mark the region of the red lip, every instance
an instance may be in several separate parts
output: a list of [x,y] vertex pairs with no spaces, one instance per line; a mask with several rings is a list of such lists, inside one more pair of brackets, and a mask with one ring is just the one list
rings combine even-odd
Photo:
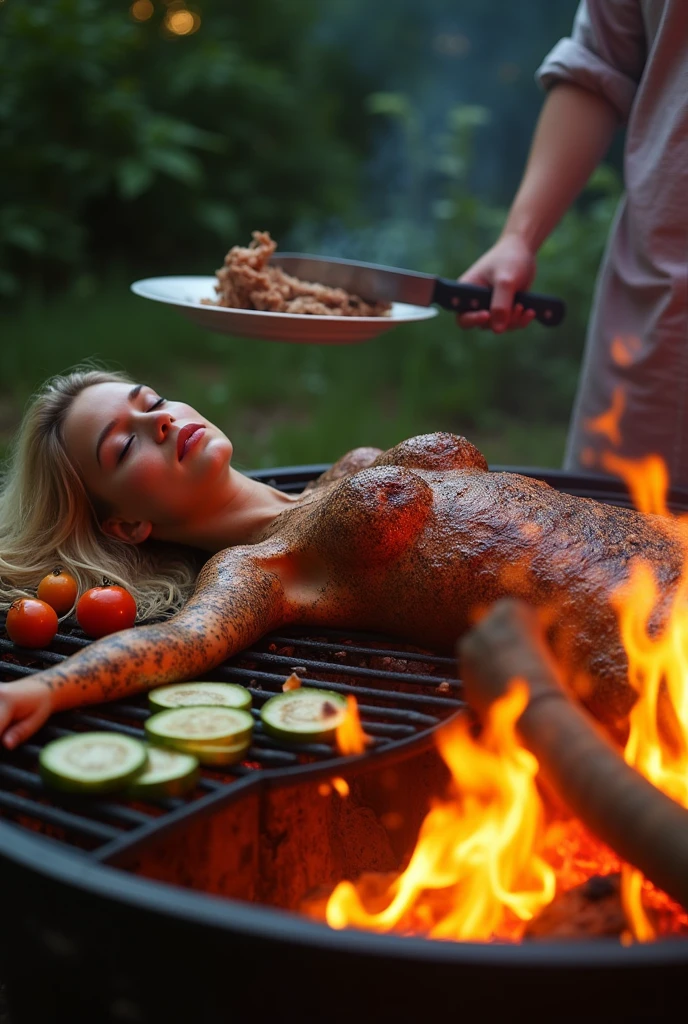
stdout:
[[187,447],[187,443],[196,432],[205,430],[205,425],[197,423],[192,423],[186,425],[179,430],[177,441],[177,451],[178,461],[182,459],[185,453]]

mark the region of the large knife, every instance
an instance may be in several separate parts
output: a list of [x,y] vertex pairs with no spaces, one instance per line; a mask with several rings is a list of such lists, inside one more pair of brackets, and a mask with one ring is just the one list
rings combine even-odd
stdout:
[[[424,306],[435,304],[459,314],[490,309],[492,289],[426,274],[373,264],[343,259],[328,258],[299,253],[277,252],[271,258],[271,265],[278,265],[287,273],[302,280],[342,288],[368,301],[388,301]],[[546,295],[520,291],[515,294],[514,302],[519,303],[527,310],[534,310],[538,321],[547,326],[558,326],[565,316],[565,303],[560,299]]]

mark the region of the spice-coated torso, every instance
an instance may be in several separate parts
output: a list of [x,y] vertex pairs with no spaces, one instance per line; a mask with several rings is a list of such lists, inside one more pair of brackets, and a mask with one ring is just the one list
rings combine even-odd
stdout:
[[[221,553],[210,562],[214,570],[206,577],[210,590],[251,574],[247,561],[277,576],[281,586],[280,621],[384,631],[431,648],[452,650],[457,638],[495,599],[518,595],[541,609],[555,650],[567,669],[572,686],[598,716],[613,725],[623,719],[633,701],[611,595],[628,577],[630,563],[638,556],[650,562],[667,601],[681,572],[683,527],[671,521],[563,494],[539,481],[512,473],[489,473],[483,456],[466,440],[450,434],[433,434],[412,439],[376,456],[371,464],[343,478],[327,481],[305,493],[301,502],[279,515],[258,544]],[[356,470],[356,453],[352,453],[346,468]],[[374,450],[366,450],[365,462],[374,457]],[[257,593],[256,615],[262,600]],[[256,632],[247,621],[247,633]]]

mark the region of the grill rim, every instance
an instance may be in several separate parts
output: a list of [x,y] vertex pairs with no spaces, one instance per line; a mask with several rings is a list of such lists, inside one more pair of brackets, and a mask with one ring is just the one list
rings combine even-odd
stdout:
[[[81,857],[74,859],[71,850],[53,848],[50,864],[46,861],[42,838],[28,834],[17,826],[3,822],[0,831],[0,859],[7,857],[25,869],[75,891],[81,897],[88,895],[125,904],[133,914],[142,911],[220,932],[283,943],[297,944],[307,949],[335,954],[355,954],[389,960],[497,967],[569,970],[640,967],[652,968],[685,965],[688,961],[688,940],[669,938],[650,943],[623,946],[615,939],[605,939],[510,944],[445,941],[347,929],[338,931],[293,912],[204,893],[137,876],[114,867]],[[14,841],[14,848],[8,851],[7,838]]]

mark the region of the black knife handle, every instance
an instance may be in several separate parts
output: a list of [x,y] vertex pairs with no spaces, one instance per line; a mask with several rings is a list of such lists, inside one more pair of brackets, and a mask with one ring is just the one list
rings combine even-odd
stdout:
[[[432,302],[459,314],[490,309],[492,288],[437,277]],[[565,316],[565,303],[556,297],[534,293],[520,291],[515,294],[514,303],[519,303],[527,310],[534,310],[538,321],[547,326],[558,326]]]

